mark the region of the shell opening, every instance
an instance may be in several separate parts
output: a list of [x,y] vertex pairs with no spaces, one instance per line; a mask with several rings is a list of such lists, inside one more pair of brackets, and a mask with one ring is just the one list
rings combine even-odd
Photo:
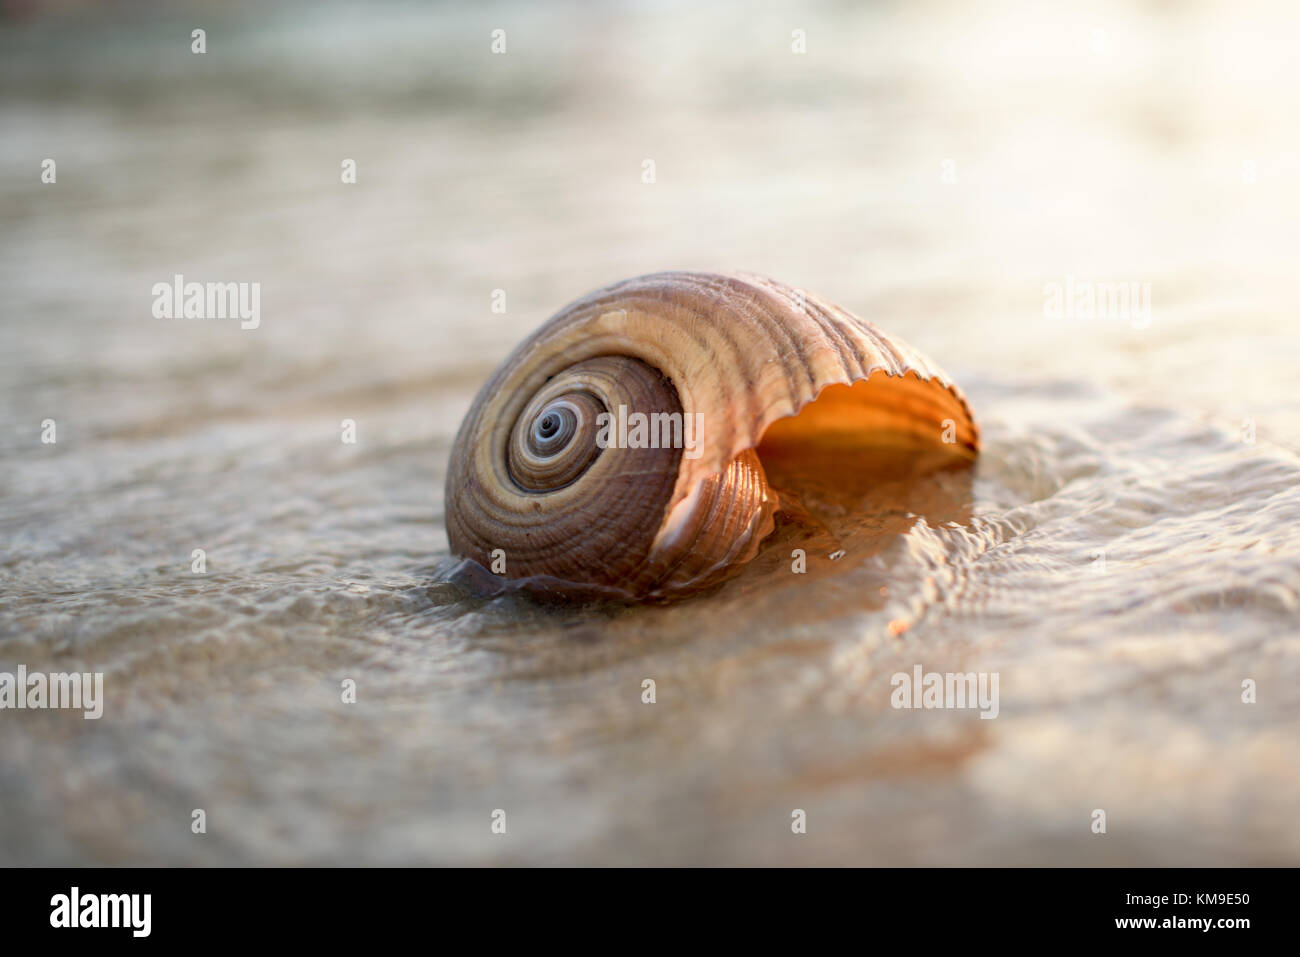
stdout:
[[923,379],[913,372],[898,377],[879,371],[851,385],[831,384],[795,414],[773,421],[762,434],[756,447],[740,452],[722,472],[702,479],[669,511],[654,545],[658,553],[696,552],[699,528],[723,529],[729,548],[692,571],[692,580],[701,585],[725,573],[727,568],[749,562],[775,527],[774,515],[781,507],[781,496],[769,480],[796,474],[801,469],[861,470],[868,474],[873,449],[895,464],[901,457],[925,468],[942,461],[975,459],[979,435],[961,398],[935,381]]
[[978,431],[963,399],[934,379],[922,379],[914,370],[898,377],[877,369],[871,375],[850,385],[834,384],[826,386],[819,395],[795,414],[772,422],[761,436],[757,448],[760,459],[797,454],[813,448],[828,451],[879,448],[945,453],[967,461],[976,458],[979,442]]

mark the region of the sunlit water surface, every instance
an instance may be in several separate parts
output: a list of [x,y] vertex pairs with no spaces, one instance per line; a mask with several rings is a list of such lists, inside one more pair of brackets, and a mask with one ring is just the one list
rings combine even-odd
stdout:
[[[1285,6],[1098,6],[1085,16],[1025,6],[922,5],[572,9],[294,6],[130,15],[90,12],[5,24],[0,35],[0,453],[0,670],[103,670],[108,701],[98,723],[67,712],[0,712],[0,863],[1300,863],[1300,416],[1297,293],[1300,73]],[[967,391],[986,438],[978,468],[877,484],[849,503],[833,472],[807,497],[821,524],[783,521],[769,547],[737,578],[703,597],[670,606],[554,605],[519,594],[484,595],[451,574],[441,506],[448,448],[474,392],[511,346],[566,301],[609,281],[665,268],[753,269],[814,290],[899,335],[943,364]],[[151,286],[174,276],[262,283],[262,327],[151,318]],[[1000,675],[1000,712],[894,710],[890,678],[914,667]],[[1044,315],[1044,285],[1067,278],[1151,283],[1151,321],[1053,320]],[[189,29],[203,20],[209,53],[189,53]],[[39,183],[44,157],[57,158],[57,185]],[[340,184],[342,159],[357,160],[358,183]],[[488,52],[496,27],[507,29],[507,55]],[[794,547],[808,551],[808,574],[791,574]],[[807,811],[807,835],[791,835],[792,809]],[[791,54],[791,30],[806,30],[808,54]],[[508,834],[490,833],[493,810],[507,811]],[[190,833],[194,808],[207,811],[207,834]],[[42,420],[57,422],[57,443],[40,442]],[[356,421],[356,445],[339,440],[343,419]]]

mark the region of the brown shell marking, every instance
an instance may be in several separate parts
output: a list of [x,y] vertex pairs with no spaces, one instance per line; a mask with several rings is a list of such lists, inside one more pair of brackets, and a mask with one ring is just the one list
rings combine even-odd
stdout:
[[[768,486],[761,461],[768,452],[796,453],[804,442],[826,447],[887,445],[944,451],[971,460],[979,450],[978,430],[963,395],[933,363],[875,326],[816,296],[758,276],[662,272],[616,283],[568,305],[519,345],[481,390],[462,425],[452,451],[446,490],[446,523],[452,552],[490,566],[493,549],[505,552],[507,578],[542,577],[618,590],[632,597],[667,597],[700,589],[720,580],[753,557],[772,526],[779,499]],[[583,469],[557,467],[571,481],[554,491],[527,487],[511,474],[511,452],[535,434],[540,410],[576,406],[566,395],[580,397],[579,407],[704,414],[698,458],[683,455],[681,449],[603,449]]]

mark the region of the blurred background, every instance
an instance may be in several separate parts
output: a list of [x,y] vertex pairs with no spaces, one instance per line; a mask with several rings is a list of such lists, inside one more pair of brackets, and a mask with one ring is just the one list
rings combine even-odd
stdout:
[[[105,715],[98,723],[69,712],[0,712],[0,862],[11,864],[564,863],[631,864],[1294,864],[1300,861],[1300,415],[1296,261],[1300,258],[1300,17],[1287,2],[994,3],[10,3],[0,27],[0,669],[105,671]],[[966,390],[986,435],[966,522],[933,524],[908,507],[867,556],[830,567],[818,551],[803,581],[772,551],[715,594],[667,608],[540,607],[522,596],[479,597],[449,578],[441,493],[450,441],[476,390],[513,345],[566,302],[615,279],[672,268],[753,270],[815,291],[900,336],[942,364]],[[891,673],[926,670],[1000,673],[1001,715],[890,709]],[[261,283],[261,326],[152,318],[154,283],[186,280]],[[1150,322],[1052,318],[1044,290],[1069,280],[1150,284]],[[807,811],[808,834],[790,834],[791,809]],[[508,812],[508,834],[489,832],[494,809]],[[191,833],[193,809],[207,811],[207,834]],[[657,681],[657,704],[641,703],[644,678]],[[1241,702],[1242,680],[1257,681],[1258,702]]]

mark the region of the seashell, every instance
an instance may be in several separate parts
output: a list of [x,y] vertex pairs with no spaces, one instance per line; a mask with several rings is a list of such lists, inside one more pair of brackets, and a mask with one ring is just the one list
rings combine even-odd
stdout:
[[[812,294],[758,276],[671,272],[629,279],[595,291],[562,309],[517,347],[484,385],[461,425],[450,456],[445,497],[447,534],[453,554],[490,566],[510,579],[528,580],[544,588],[590,590],[637,599],[677,598],[718,583],[750,560],[773,529],[782,496],[767,483],[764,456],[798,454],[802,448],[858,449],[875,446],[947,452],[960,460],[976,458],[978,430],[964,396],[935,365],[893,336]],[[649,430],[620,432],[620,422],[652,422]]]

